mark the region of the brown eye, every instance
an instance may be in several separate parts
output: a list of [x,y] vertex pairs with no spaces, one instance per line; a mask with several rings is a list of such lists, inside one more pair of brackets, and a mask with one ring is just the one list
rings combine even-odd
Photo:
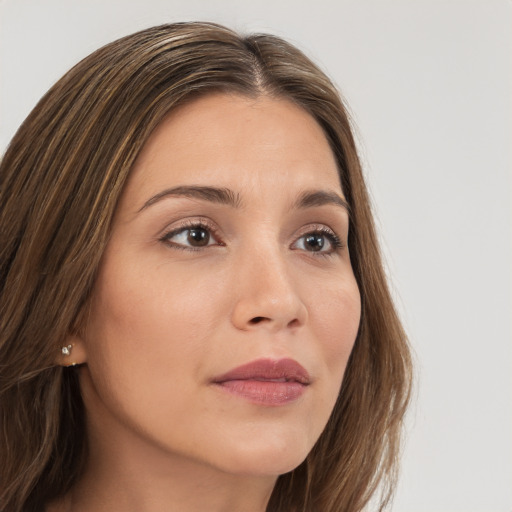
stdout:
[[323,249],[325,241],[325,235],[316,233],[308,235],[304,238],[304,246],[306,250],[314,251],[315,252],[320,251]]
[[209,231],[203,228],[196,228],[192,229],[188,229],[187,241],[191,246],[200,247],[207,246],[210,239],[210,235]]
[[207,247],[213,245],[222,245],[212,234],[212,230],[207,226],[198,224],[185,227],[181,227],[173,230],[165,234],[161,239],[164,242],[168,245],[175,248],[192,250]]
[[343,244],[338,236],[333,231],[326,227],[324,228],[316,229],[301,236],[292,244],[292,249],[299,250],[311,253],[317,253],[320,255],[330,255],[337,252],[343,248]]

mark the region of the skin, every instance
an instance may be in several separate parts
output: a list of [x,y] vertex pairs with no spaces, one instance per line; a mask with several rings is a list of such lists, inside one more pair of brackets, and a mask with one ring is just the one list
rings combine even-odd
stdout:
[[[333,201],[300,208],[295,204],[305,192],[324,191],[343,199],[335,159],[321,128],[310,115],[287,100],[265,97],[252,98],[218,93],[202,98],[173,111],[151,136],[137,160],[118,207],[111,238],[102,261],[85,332],[70,339],[74,359],[81,364],[80,379],[87,416],[90,453],[84,476],[64,499],[48,510],[148,512],[234,511],[263,512],[278,475],[290,471],[303,461],[323,430],[337,398],[360,319],[360,298],[346,246],[349,226],[347,209]],[[308,371],[311,379],[303,395],[290,403],[271,407],[228,393],[211,382],[214,377],[259,358],[294,358]],[[230,189],[238,204],[232,205],[184,195],[158,196],[164,191],[177,186],[204,186]],[[208,238],[206,245],[191,246],[190,227],[196,225],[196,235]],[[340,248],[329,238],[331,231],[341,240]],[[309,244],[311,234],[318,244]]]

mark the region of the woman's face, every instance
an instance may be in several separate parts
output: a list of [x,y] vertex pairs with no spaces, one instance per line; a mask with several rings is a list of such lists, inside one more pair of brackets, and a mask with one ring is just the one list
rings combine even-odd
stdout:
[[150,137],[135,165],[114,218],[112,235],[102,261],[85,332],[76,342],[85,353],[87,365],[81,369],[81,383],[92,442],[107,448],[120,440],[195,464],[244,475],[278,475],[291,470],[304,459],[323,430],[337,398],[346,364],[356,337],[360,315],[360,296],[351,266],[347,244],[349,222],[335,160],[321,128],[310,115],[287,100],[219,94],[204,97],[174,111]]

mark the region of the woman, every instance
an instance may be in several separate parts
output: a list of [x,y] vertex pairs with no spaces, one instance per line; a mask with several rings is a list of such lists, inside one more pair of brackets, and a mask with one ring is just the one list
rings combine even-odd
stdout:
[[221,26],[205,23],[184,23],[151,28],[111,43],[80,62],[46,94],[15,135],[2,161],[0,177],[1,274],[0,319],[1,508],[5,511],[247,511],[360,511],[380,488],[379,506],[382,510],[391,498],[396,473],[400,429],[410,390],[410,359],[407,344],[386,286],[368,199],[347,115],[333,84],[300,51],[280,39],[266,35],[242,37]]

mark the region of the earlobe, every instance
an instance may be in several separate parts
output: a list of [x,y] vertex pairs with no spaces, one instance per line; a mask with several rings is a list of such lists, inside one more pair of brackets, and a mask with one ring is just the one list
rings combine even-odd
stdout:
[[77,335],[70,335],[66,341],[66,344],[61,347],[57,356],[57,364],[64,367],[73,366],[85,363],[87,359],[85,345],[82,339]]

